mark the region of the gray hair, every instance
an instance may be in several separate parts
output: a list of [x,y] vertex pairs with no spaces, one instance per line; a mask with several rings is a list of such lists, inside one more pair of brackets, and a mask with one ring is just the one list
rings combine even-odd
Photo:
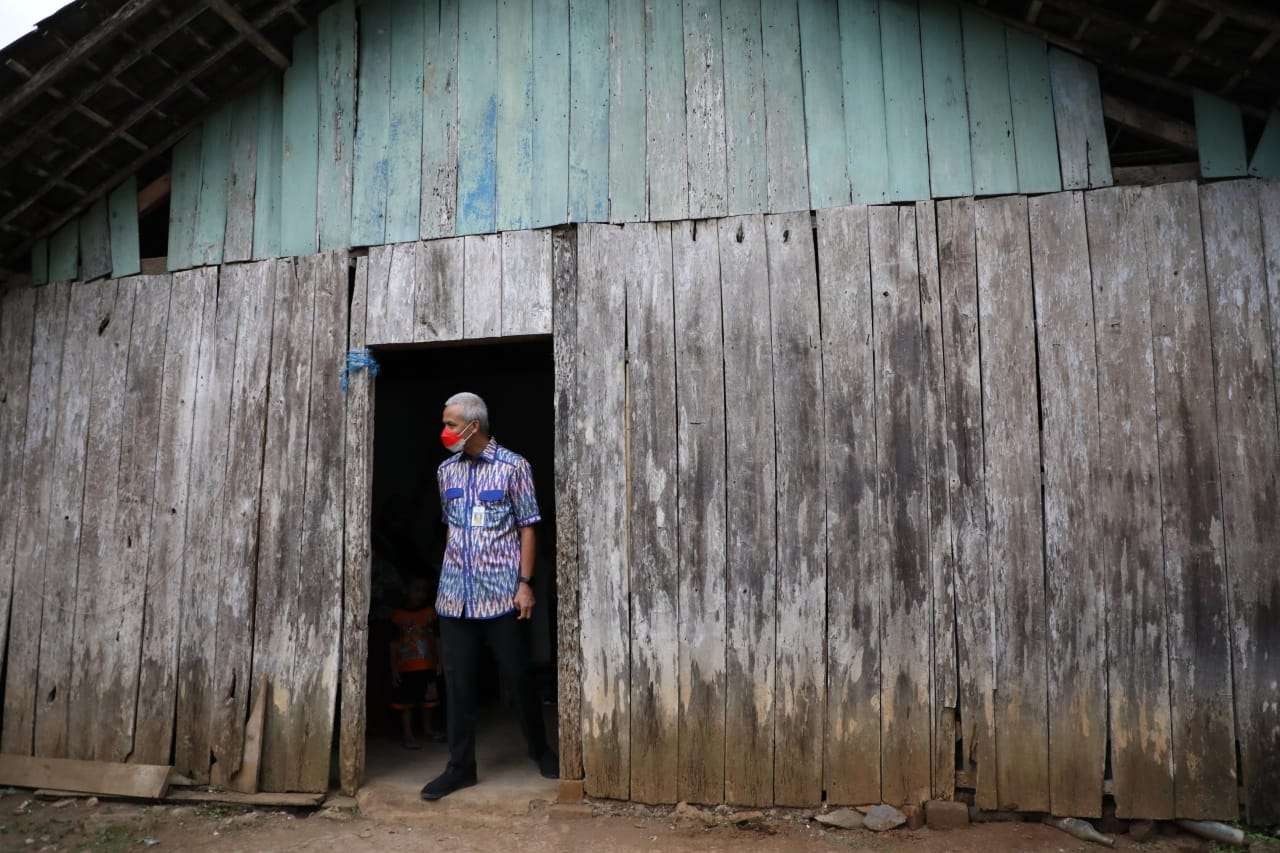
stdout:
[[445,408],[455,405],[461,407],[463,419],[468,422],[474,421],[478,423],[479,430],[485,434],[489,434],[489,423],[487,406],[481,397],[471,392],[460,392],[449,397],[445,404]]

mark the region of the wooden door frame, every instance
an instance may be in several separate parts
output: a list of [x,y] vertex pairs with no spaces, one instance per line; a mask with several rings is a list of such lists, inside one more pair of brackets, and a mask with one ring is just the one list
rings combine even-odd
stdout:
[[[577,512],[577,427],[576,395],[577,231],[573,225],[552,229],[552,339],[554,364],[555,434],[560,442],[555,456],[557,637],[559,738],[561,777],[567,780],[582,780],[580,647]],[[348,377],[345,474],[346,480],[339,756],[341,790],[353,796],[364,781],[366,765],[366,684],[368,653],[368,609],[371,581],[370,511],[371,507],[375,384],[364,370]],[[357,258],[351,312],[350,349],[365,347],[365,315],[368,287],[368,259]]]

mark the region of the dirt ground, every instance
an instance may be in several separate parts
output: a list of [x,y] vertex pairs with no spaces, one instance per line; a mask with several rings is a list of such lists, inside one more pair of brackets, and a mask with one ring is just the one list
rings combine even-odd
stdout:
[[[997,851],[1095,851],[1101,848],[1037,823],[985,823],[950,832],[899,829],[889,833],[826,829],[799,814],[778,813],[741,825],[706,826],[701,820],[676,819],[670,810],[615,804],[560,806],[535,801],[527,816],[513,817],[434,810],[424,802],[420,815],[377,821],[337,808],[317,811],[257,810],[220,806],[195,807],[81,800],[43,801],[21,792],[0,795],[0,851],[131,851],[135,850],[228,851],[415,851],[425,849],[506,853],[513,851],[660,851],[664,853],[704,853],[756,851],[955,851],[959,853],[993,853]],[[1215,850],[1213,845],[1188,835],[1158,835],[1140,846],[1124,835],[1117,836],[1116,848],[1167,853]]]

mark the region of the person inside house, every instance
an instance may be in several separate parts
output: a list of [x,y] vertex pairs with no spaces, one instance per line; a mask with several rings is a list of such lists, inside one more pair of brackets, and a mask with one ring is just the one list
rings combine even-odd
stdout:
[[433,801],[476,783],[476,724],[481,652],[486,644],[491,650],[514,701],[531,758],[545,778],[559,778],[558,756],[550,749],[532,679],[527,631],[536,603],[532,584],[536,549],[534,525],[541,521],[530,465],[525,459],[497,443],[490,435],[487,405],[479,396],[466,392],[453,395],[445,402],[441,440],[451,455],[438,467],[437,481],[447,532],[443,563],[436,600],[448,688],[446,702],[449,760],[443,772],[424,786],[421,797]]
[[427,579],[419,577],[410,582],[404,607],[393,611],[391,620],[397,631],[390,647],[391,678],[394,696],[391,706],[400,713],[402,745],[407,749],[414,750],[421,748],[413,732],[413,711],[422,709],[424,736],[433,742],[444,741],[444,736],[435,728],[433,716],[440,703],[436,676],[438,664],[436,629],[437,614],[431,604]]

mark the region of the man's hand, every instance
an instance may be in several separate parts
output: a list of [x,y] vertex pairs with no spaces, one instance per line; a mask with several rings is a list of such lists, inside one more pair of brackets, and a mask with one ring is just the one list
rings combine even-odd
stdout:
[[514,601],[518,611],[517,619],[522,620],[531,618],[535,600],[532,590],[529,585],[520,582]]

